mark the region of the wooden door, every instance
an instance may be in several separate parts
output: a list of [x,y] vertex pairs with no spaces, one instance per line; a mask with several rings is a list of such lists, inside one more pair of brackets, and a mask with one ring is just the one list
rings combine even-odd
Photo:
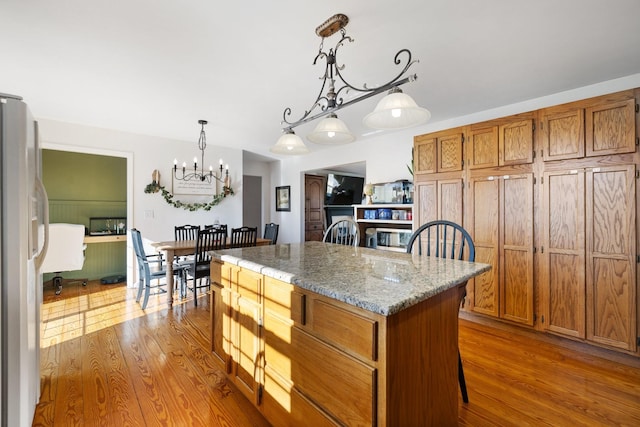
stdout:
[[587,156],[594,156],[627,153],[635,152],[636,146],[635,118],[636,112],[635,98],[631,97],[631,99],[596,105],[586,109],[586,148]]
[[474,177],[470,179],[471,224],[469,224],[476,249],[476,261],[492,264],[492,270],[475,278],[472,296],[472,310],[481,313],[528,325],[533,325],[533,178],[531,172],[526,174]]
[[586,338],[585,280],[585,175],[582,169],[545,172],[543,176],[543,213],[541,221],[543,230],[542,243],[541,281],[543,288],[543,315],[542,322],[547,330],[578,338]]
[[447,220],[463,225],[463,180],[459,178],[457,179],[441,180],[437,181],[438,192],[437,195],[437,205],[438,219]]
[[438,219],[438,214],[437,181],[429,181],[417,182],[414,186],[414,212],[413,212],[415,228],[416,228],[425,223]]
[[544,161],[560,160],[584,157],[585,146],[584,139],[584,108],[579,108],[556,107],[546,109],[542,111],[541,127],[543,143],[542,152]]
[[325,178],[321,176],[311,175],[305,175],[305,241],[322,241],[324,229],[324,212],[325,182]]
[[231,299],[231,293],[229,289],[225,288],[220,284],[211,280],[210,305],[212,329],[211,348],[213,354],[226,373],[231,373],[231,366],[230,351],[227,339],[230,333]]
[[437,171],[442,172],[461,171],[463,167],[462,147],[463,139],[463,134],[460,132],[454,132],[450,134],[441,136],[437,138]]
[[524,164],[532,163],[533,159],[533,119],[527,119],[525,120],[518,120],[499,126],[499,166],[507,165]]
[[437,170],[436,155],[436,145],[437,141],[436,138],[430,135],[422,135],[414,137],[413,168],[414,176],[418,174],[435,173]]
[[586,169],[586,213],[587,235],[586,253],[587,339],[601,344],[632,351],[636,350],[636,225],[635,173],[635,164]]
[[499,252],[499,178],[495,176],[471,177],[469,187],[469,200],[471,213],[468,230],[472,236],[475,247],[475,261],[490,264],[492,269],[473,279],[473,286],[469,286],[468,298],[472,301],[470,307],[473,311],[496,317],[499,317],[499,266],[498,262]]
[[500,180],[500,255],[500,317],[512,321],[529,325],[533,325],[533,177],[531,173],[516,175],[503,175]]
[[497,167],[499,163],[499,157],[498,126],[491,126],[478,129],[473,128],[469,133],[467,146],[469,151],[467,158],[469,159],[469,169],[476,169],[493,167]]

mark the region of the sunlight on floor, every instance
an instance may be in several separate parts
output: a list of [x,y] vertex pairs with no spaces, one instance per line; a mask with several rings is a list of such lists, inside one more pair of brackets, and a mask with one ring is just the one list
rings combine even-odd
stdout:
[[[137,290],[131,289],[123,290],[121,285],[94,292],[80,293],[74,291],[73,287],[67,287],[62,294],[51,301],[45,300],[42,306],[41,341],[41,348],[46,348],[129,320],[167,309],[166,300],[166,294],[151,295],[146,310],[142,310],[140,304],[135,301]],[[188,300],[175,300],[173,305],[185,304]],[[87,286],[100,286],[90,284]]]

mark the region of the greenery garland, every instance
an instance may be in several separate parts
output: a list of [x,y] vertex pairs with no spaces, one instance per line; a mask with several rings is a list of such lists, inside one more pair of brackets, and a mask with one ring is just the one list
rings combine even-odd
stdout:
[[224,186],[222,193],[216,194],[210,202],[206,203],[186,203],[179,200],[174,200],[174,196],[162,186],[161,186],[154,181],[146,186],[144,192],[147,193],[156,193],[160,191],[166,202],[176,208],[181,208],[190,211],[195,211],[201,209],[208,211],[214,206],[218,205],[227,195],[234,195],[234,190],[230,187]]

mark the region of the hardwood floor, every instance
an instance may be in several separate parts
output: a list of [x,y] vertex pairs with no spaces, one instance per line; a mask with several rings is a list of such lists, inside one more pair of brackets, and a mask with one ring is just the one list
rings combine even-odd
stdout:
[[[202,295],[196,309],[191,299],[175,304],[172,312],[166,309],[166,295],[152,296],[146,311],[141,311],[133,292],[122,285],[103,285],[91,281],[86,288],[77,283],[65,284],[61,296],[55,296],[50,285],[46,286],[42,313],[41,398],[36,410],[33,425],[174,426],[268,426],[260,414],[220,372],[209,353],[209,299]],[[467,405],[460,402],[459,424],[467,426],[640,426],[640,362],[637,358],[621,357],[622,363],[558,346],[549,340],[532,341],[531,337],[460,320],[460,344],[470,401]]]
[[176,304],[170,312],[166,307],[166,294],[151,296],[146,310],[142,311],[135,301],[135,292],[122,285],[102,285],[98,282],[91,282],[85,287],[75,283],[65,285],[58,298],[46,283],[42,316],[41,375],[41,397],[34,418],[34,426],[70,425],[135,426],[269,426],[260,414],[225,378],[224,374],[217,368],[209,351],[209,321],[208,298],[203,294],[196,309],[191,298]]

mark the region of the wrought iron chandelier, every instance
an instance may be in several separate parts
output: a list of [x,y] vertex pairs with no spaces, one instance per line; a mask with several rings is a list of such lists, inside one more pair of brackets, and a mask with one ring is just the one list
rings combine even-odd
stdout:
[[[408,70],[418,60],[412,60],[412,53],[407,49],[402,49],[395,54],[394,63],[401,66],[405,57],[406,62],[399,73],[388,82],[374,88],[368,87],[366,83],[361,87],[349,83],[341,73],[345,66],[337,63],[337,50],[347,42],[353,42],[352,38],[346,34],[344,27],[350,22],[346,15],[336,14],[316,28],[316,34],[322,38],[318,53],[313,61],[314,66],[321,59],[325,59],[326,63],[321,87],[318,96],[311,106],[301,117],[294,121],[289,121],[292,113],[290,106],[284,109],[283,116],[283,134],[271,149],[272,152],[282,154],[302,154],[309,151],[300,137],[295,134],[293,128],[319,118],[324,117],[307,137],[311,142],[319,144],[339,144],[352,142],[356,139],[344,122],[337,117],[336,112],[343,108],[384,92],[390,92],[379,101],[374,111],[364,117],[363,122],[368,127],[385,130],[408,128],[426,122],[431,116],[429,111],[417,105],[411,97],[403,93],[399,86],[417,79],[417,74],[407,75]],[[324,39],[340,31],[341,37],[334,47],[327,52],[323,51]],[[350,92],[360,93],[357,97],[347,99],[346,94]],[[335,86],[337,81],[341,87]]]
[[[208,172],[205,172],[204,167],[204,155],[206,147],[206,136],[204,127],[208,122],[205,120],[199,120],[198,122],[201,126],[200,136],[198,142],[198,147],[201,153],[201,158],[200,171],[198,171],[198,161],[197,157],[194,157],[193,162],[193,172],[187,173],[186,162],[183,162],[181,170],[182,174],[179,177],[178,172],[177,159],[174,159],[173,171],[174,179],[184,181],[197,181],[211,183],[217,181],[222,183],[228,187],[229,166],[227,163],[226,168],[223,169],[223,160],[219,159],[219,176],[218,171],[214,171],[213,167],[209,166]],[[224,176],[222,171],[226,169]]]

